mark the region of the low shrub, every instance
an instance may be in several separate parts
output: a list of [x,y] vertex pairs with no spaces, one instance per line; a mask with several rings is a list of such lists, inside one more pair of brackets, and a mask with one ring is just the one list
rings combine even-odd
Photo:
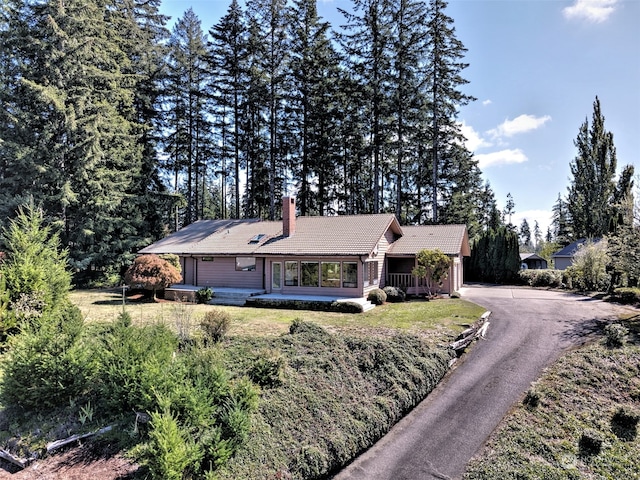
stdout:
[[209,287],[205,287],[198,290],[197,290],[195,294],[196,302],[199,304],[204,304],[209,303],[209,302],[213,297],[213,290]]
[[621,288],[616,288],[613,292],[611,296],[611,300],[621,303],[626,304],[631,304],[640,303],[640,288],[635,288],[623,287]]
[[202,330],[206,341],[217,343],[221,341],[227,333],[231,325],[231,317],[228,312],[220,309],[211,309],[205,313],[204,317],[200,324]]
[[406,301],[406,292],[401,289],[397,287],[390,286],[386,286],[383,290],[386,295],[386,301],[393,303],[398,303]]
[[547,269],[528,269],[524,270],[520,270],[518,274],[520,280],[527,285],[535,287],[558,287],[562,285],[563,281],[563,273],[561,270]]
[[290,326],[289,331],[290,335],[303,334],[308,335],[313,337],[317,337],[321,338],[329,336],[329,333],[322,327],[312,322],[307,322],[300,318],[296,318]]
[[589,429],[584,431],[580,438],[578,443],[579,451],[580,455],[585,456],[593,456],[597,455],[601,452],[603,444],[603,436],[596,430]]
[[613,323],[605,326],[604,331],[606,338],[605,342],[608,347],[620,347],[624,345],[626,341],[629,331],[627,328],[620,324]]
[[148,468],[152,479],[165,480],[182,480],[185,476],[185,472],[192,472],[196,469],[203,455],[202,450],[193,441],[188,431],[184,428],[180,427],[177,420],[168,409],[161,413],[155,412],[151,414],[151,422],[150,439],[139,458],[140,462]]
[[74,306],[70,304],[55,312],[48,312],[38,319],[38,325],[25,325],[20,333],[11,338],[9,352],[2,357],[2,367],[3,373],[0,388],[2,404],[19,406],[27,410],[40,410],[57,407],[68,403],[84,393],[90,385],[96,365],[90,358],[90,349],[85,346],[81,340],[83,329],[83,320],[80,311]]
[[381,289],[377,288],[369,292],[367,299],[369,301],[375,305],[382,305],[387,300],[387,296],[385,292]]
[[633,441],[637,436],[637,427],[640,420],[640,413],[636,410],[629,407],[619,407],[612,417],[611,422],[612,432],[620,439],[624,441]]
[[174,378],[169,375],[173,357],[178,344],[178,338],[168,327],[162,324],[141,327],[131,326],[131,320],[128,314],[122,313],[116,323],[100,331],[94,331],[95,344],[93,348],[95,361],[99,367],[93,385],[107,411],[117,413],[125,411],[152,411],[157,408],[156,392],[171,390],[175,382]]
[[539,389],[534,386],[532,386],[527,392],[523,400],[523,404],[529,409],[533,409],[537,408],[541,401],[542,395]]
[[340,302],[333,302],[331,305],[331,311],[339,313],[351,313],[355,314],[359,313],[363,313],[364,309],[363,310],[363,305],[357,302],[353,301],[344,301]]
[[280,352],[273,350],[268,350],[262,352],[258,359],[254,363],[249,373],[251,380],[263,387],[275,387],[281,385],[284,380],[284,370],[286,363],[284,358]]

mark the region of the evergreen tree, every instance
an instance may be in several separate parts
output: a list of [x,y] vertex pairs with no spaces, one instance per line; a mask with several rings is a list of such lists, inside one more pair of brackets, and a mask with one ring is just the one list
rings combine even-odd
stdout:
[[430,116],[431,146],[430,158],[431,162],[431,178],[432,193],[431,197],[432,219],[434,223],[438,223],[438,204],[440,196],[439,175],[443,157],[448,156],[451,145],[462,140],[457,115],[460,107],[475,99],[461,91],[461,87],[469,82],[461,76],[462,71],[469,65],[463,62],[466,49],[456,37],[452,18],[446,15],[447,2],[443,0],[429,0],[429,15],[427,24],[429,53],[426,80],[430,94],[428,107]]
[[364,212],[380,213],[382,205],[381,183],[383,176],[384,159],[383,157],[389,119],[389,82],[391,67],[390,47],[393,41],[393,33],[391,27],[393,21],[390,0],[354,0],[352,12],[340,9],[346,19],[345,31],[339,37],[347,62],[347,68],[352,70],[360,88],[360,95],[354,98],[362,101],[361,107],[365,112],[362,118],[366,120],[366,150],[362,153],[363,161],[367,162],[370,173],[370,184],[363,190],[367,198]]
[[298,205],[301,215],[312,213],[324,214],[332,199],[330,188],[336,180],[336,172],[334,154],[336,147],[336,100],[339,75],[337,54],[334,50],[328,35],[329,24],[321,21],[316,8],[316,0],[296,0],[289,14],[290,18],[291,58],[289,67],[291,86],[288,99],[295,142],[294,158],[299,158],[299,163],[293,165],[293,178],[298,184]]
[[537,251],[539,249],[543,240],[543,238],[541,230],[539,224],[537,220],[534,221],[533,237],[535,241],[535,246]]
[[526,218],[522,222],[519,230],[520,242],[525,248],[529,248],[532,246],[531,237],[531,232],[529,224]]
[[[63,3],[52,0],[25,4],[19,9],[9,45],[14,75],[10,85],[12,119],[1,126],[11,131],[2,147],[3,193],[6,199],[33,196],[35,202],[41,203],[60,229],[62,242],[71,247],[70,255],[73,266],[80,272],[99,271],[117,262],[135,245],[130,234],[137,229],[134,219],[129,218],[126,201],[134,191],[133,184],[141,169],[140,126],[134,118],[134,92],[129,72],[131,64],[119,28],[123,24],[115,3],[81,2],[73,0]],[[5,209],[17,200],[3,201]]]
[[515,208],[515,203],[512,196],[510,192],[507,195],[506,206],[504,210],[505,221],[509,227],[513,227],[512,222],[512,216],[516,213]]
[[578,238],[597,238],[607,234],[616,215],[611,209],[616,197],[616,185],[615,180],[617,161],[615,147],[613,141],[613,134],[605,129],[604,122],[605,118],[602,113],[599,99],[596,97],[593,107],[591,126],[587,119],[580,127],[578,135],[574,143],[579,152],[570,165],[572,177],[567,196],[567,206],[574,235]]
[[291,140],[286,131],[284,100],[288,60],[290,49],[286,26],[287,18],[286,0],[255,0],[247,6],[251,26],[250,59],[256,70],[251,74],[258,76],[264,100],[259,103],[265,106],[265,110],[254,114],[266,116],[267,134],[267,154],[259,159],[253,158],[258,164],[254,165],[253,188],[258,190],[262,189],[266,194],[260,199],[256,199],[259,203],[258,209],[267,208],[267,218],[274,220],[280,205],[278,200],[285,190],[285,184]]
[[514,280],[520,267],[519,247],[517,234],[503,225],[498,228],[484,231],[472,242],[471,256],[466,264],[465,275],[468,280],[485,281],[497,283],[507,283]]
[[59,236],[46,224],[43,211],[32,204],[19,207],[16,217],[2,233],[2,248],[7,252],[7,257],[0,265],[0,277],[6,290],[4,302],[8,302],[9,311],[5,311],[0,320],[0,341],[4,341],[4,336],[27,322],[35,323],[45,314],[61,309],[68,299],[68,294],[71,288],[71,275],[68,269],[68,251],[62,248]]
[[[219,123],[221,148],[220,153],[221,162],[220,173],[222,177],[221,198],[221,217],[226,218],[226,196],[224,188],[230,178],[233,186],[233,209],[230,216],[234,218],[241,218],[241,208],[240,173],[243,166],[242,155],[242,115],[245,107],[247,86],[247,29],[244,19],[244,14],[237,0],[232,0],[226,14],[209,32],[212,39],[210,47],[210,62],[213,72],[213,84],[215,99],[215,115],[222,120]],[[227,157],[231,158],[228,165]]]
[[560,194],[558,194],[558,198],[552,209],[552,223],[554,234],[554,238],[555,242],[563,246],[569,245],[574,240],[570,225],[569,214],[566,202],[562,198]]
[[186,201],[181,225],[187,225],[203,217],[204,195],[207,183],[207,173],[212,164],[213,150],[212,127],[208,113],[208,91],[209,79],[206,62],[207,54],[207,36],[203,33],[200,20],[190,8],[176,23],[169,41],[168,50],[169,80],[168,80],[166,101],[169,112],[166,119],[165,128],[168,133],[166,140],[166,152],[170,160],[168,170],[172,171],[174,177],[173,186],[175,192],[181,191]]

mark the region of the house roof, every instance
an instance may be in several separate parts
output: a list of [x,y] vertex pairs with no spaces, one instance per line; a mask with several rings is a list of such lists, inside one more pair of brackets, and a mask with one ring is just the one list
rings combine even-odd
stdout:
[[[559,257],[565,257],[572,258],[580,247],[588,241],[588,239],[583,238],[578,240],[577,240],[558,251],[552,255],[552,258]],[[594,243],[598,243],[602,238],[596,238],[590,240],[594,242]]]
[[295,233],[288,237],[280,235],[265,242],[259,249],[259,254],[336,256],[349,255],[368,255],[373,252],[380,240],[389,229],[396,235],[402,235],[402,230],[395,216],[391,214],[374,214],[370,215],[296,217]]
[[448,255],[458,255],[462,252],[462,256],[470,256],[470,249],[467,231],[465,225],[457,225],[452,225],[403,226],[402,229],[404,235],[400,238],[389,248],[388,253],[395,255],[414,255],[419,251],[424,249],[431,250],[438,249]]
[[275,235],[282,230],[282,222],[263,222],[258,219],[245,219],[243,220],[201,220],[193,223],[139,251],[142,254],[161,254],[165,253],[182,254],[201,254],[222,253],[249,254],[255,251],[267,238],[263,238],[259,243],[250,243],[253,237],[260,234]]
[[520,253],[520,257],[521,261],[528,260],[542,260],[547,261],[544,258],[534,253]]
[[415,255],[418,251],[438,249],[448,255],[470,255],[468,235],[465,225],[400,226],[394,214],[373,214],[367,215],[298,217],[295,221],[295,233],[287,237],[283,235],[283,225],[281,221],[261,221],[257,219],[235,220],[200,220],[141,250],[140,254],[156,254],[169,253],[187,255],[261,255],[354,256],[370,255],[386,233],[390,231],[395,239],[387,251],[391,255]]

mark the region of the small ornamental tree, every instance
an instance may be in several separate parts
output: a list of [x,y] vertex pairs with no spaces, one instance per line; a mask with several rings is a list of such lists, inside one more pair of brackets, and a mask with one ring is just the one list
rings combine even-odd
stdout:
[[148,290],[152,290],[154,301],[156,298],[156,291],[167,287],[182,280],[181,275],[177,268],[169,262],[156,255],[143,255],[136,258],[134,262],[126,272],[124,278],[126,283],[131,287],[140,287]]
[[424,278],[427,289],[428,295],[432,296],[435,290],[440,288],[443,282],[448,276],[450,264],[450,258],[439,249],[431,250],[425,250],[418,251],[416,258],[419,265],[412,270],[412,275],[420,278]]

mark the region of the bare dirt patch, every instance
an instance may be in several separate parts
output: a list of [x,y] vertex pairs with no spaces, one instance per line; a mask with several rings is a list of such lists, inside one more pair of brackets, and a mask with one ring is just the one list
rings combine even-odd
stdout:
[[108,446],[100,448],[96,445],[83,445],[33,462],[22,471],[8,462],[0,461],[0,480],[84,480],[88,479],[97,480],[122,480],[133,479],[139,467],[118,453],[112,451]]

